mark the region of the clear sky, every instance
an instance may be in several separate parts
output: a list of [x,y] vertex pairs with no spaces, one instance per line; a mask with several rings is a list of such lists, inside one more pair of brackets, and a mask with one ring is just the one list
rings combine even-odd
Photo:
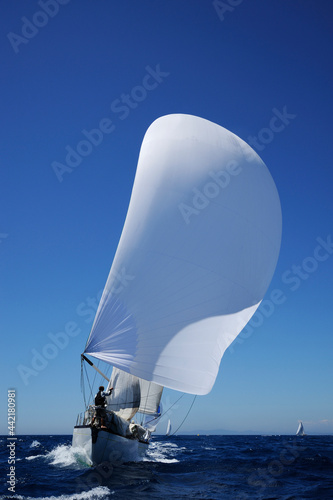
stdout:
[[[157,117],[172,113],[189,113],[218,123],[252,144],[268,166],[279,191],[283,216],[283,233],[281,251],[275,275],[264,301],[251,323],[228,350],[222,360],[217,381],[210,395],[198,397],[181,431],[211,431],[221,429],[234,432],[295,433],[298,419],[302,419],[307,433],[333,433],[332,292],[333,279],[332,114],[332,3],[328,0],[307,0],[290,2],[258,0],[217,2],[201,0],[90,1],[86,0],[18,1],[4,3],[0,20],[1,105],[1,217],[0,221],[1,303],[1,433],[7,434],[7,389],[17,389],[17,433],[70,434],[78,412],[84,408],[80,385],[80,357],[90,330],[96,299],[106,280],[121,232],[132,188],[140,146],[146,129]],[[175,429],[188,410],[193,397],[186,396],[170,411]],[[166,390],[164,404],[167,409],[179,394]],[[55,347],[54,335],[62,331],[63,347]],[[96,127],[103,132],[88,135]],[[159,429],[163,433],[166,419]]]

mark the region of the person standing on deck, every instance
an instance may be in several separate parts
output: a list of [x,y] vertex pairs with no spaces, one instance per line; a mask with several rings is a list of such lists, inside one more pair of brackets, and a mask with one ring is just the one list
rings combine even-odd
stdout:
[[91,424],[93,425],[96,418],[96,417],[100,419],[100,422],[101,428],[106,428],[105,424],[105,420],[106,414],[105,407],[107,403],[106,400],[106,396],[110,396],[113,389],[113,388],[114,387],[110,388],[108,392],[104,392],[104,386],[99,386],[99,390],[95,396],[95,403],[96,411],[95,415],[92,420]]

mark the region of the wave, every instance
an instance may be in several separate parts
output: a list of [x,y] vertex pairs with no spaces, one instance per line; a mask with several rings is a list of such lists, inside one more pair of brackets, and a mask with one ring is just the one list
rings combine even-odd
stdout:
[[142,460],[145,461],[157,462],[166,463],[175,463],[180,461],[173,457],[186,448],[179,448],[176,444],[168,442],[151,442],[146,455],[148,455]]
[[44,455],[35,455],[26,457],[25,456],[26,460],[32,460],[38,458],[46,456]]
[[74,448],[70,445],[58,445],[46,455],[52,465],[64,466],[77,465],[79,464],[90,465],[88,456],[85,453],[83,448]]
[[18,500],[95,500],[106,499],[110,495],[114,494],[108,487],[104,486],[99,486],[91,489],[91,490],[79,493],[65,495],[44,497],[28,497],[20,495],[8,496],[0,496],[0,500],[5,500],[9,499]]
[[30,448],[32,448],[39,447],[41,444],[39,441],[35,440],[31,443]]
[[[42,459],[46,461],[51,465],[58,467],[79,468],[86,468],[92,466],[92,464],[88,456],[83,448],[74,448],[70,445],[60,444],[44,454],[38,454],[26,456],[25,460],[29,461]],[[180,461],[176,458],[187,448],[177,446],[177,444],[168,441],[166,442],[160,442],[155,441],[151,442],[146,455],[142,460],[143,462],[176,463]],[[40,444],[38,441],[32,441],[34,442],[29,446],[37,451]]]
[[27,460],[32,460],[40,458],[46,459],[50,464],[62,467],[77,466],[82,466],[86,467],[91,465],[90,461],[83,448],[74,448],[70,445],[58,445],[50,451],[43,455],[39,454],[40,455],[28,456],[24,458]]

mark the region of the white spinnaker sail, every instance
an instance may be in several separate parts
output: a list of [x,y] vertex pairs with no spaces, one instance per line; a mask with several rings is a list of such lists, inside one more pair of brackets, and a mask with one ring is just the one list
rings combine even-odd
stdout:
[[194,116],[178,114],[165,116],[155,121],[149,128],[143,140],[129,208],[120,241],[86,347],[85,352],[139,377],[176,390],[197,394],[207,394],[214,384],[223,353],[247,323],[261,302],[272,278],[278,257],[281,238],[281,212],[278,194],[273,180],[266,166],[255,152],[237,136],[216,124]]

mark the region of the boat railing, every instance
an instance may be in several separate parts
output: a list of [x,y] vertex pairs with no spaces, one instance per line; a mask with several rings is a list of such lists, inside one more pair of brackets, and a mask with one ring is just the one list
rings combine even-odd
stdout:
[[81,417],[83,416],[82,413],[80,413],[77,415],[76,426],[78,426],[82,425],[83,418]]
[[76,426],[84,425],[88,425],[90,424],[95,413],[95,408],[97,408],[93,405],[89,405],[85,411],[78,414],[76,422]]
[[[81,412],[77,415],[76,426],[85,425],[90,425],[95,414],[97,409],[101,408],[101,406],[91,405],[89,405],[85,411]],[[109,415],[114,414],[114,411],[106,408],[104,408],[105,412]]]

